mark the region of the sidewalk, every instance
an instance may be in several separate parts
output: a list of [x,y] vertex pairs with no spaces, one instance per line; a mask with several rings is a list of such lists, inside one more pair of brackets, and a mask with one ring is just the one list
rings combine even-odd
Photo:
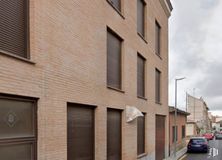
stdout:
[[183,156],[187,151],[187,147],[185,147],[180,150],[176,152],[176,159],[174,157],[174,155],[172,155],[164,160],[168,160],[177,160]]

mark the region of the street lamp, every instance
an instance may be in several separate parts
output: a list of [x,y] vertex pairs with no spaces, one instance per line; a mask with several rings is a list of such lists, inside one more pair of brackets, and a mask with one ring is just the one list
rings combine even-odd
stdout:
[[176,130],[176,126],[177,122],[176,124],[177,112],[177,82],[181,80],[185,79],[185,77],[181,78],[176,78],[175,81],[175,110],[174,123],[174,127],[175,125],[174,130],[174,138],[173,136],[174,140],[174,156],[176,159],[176,146],[177,148],[176,143],[176,133],[177,135]]

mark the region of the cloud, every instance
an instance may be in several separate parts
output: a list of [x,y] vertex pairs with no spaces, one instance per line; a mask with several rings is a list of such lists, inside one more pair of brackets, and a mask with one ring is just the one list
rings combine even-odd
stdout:
[[170,105],[174,104],[174,77],[187,77],[187,79],[178,84],[178,99],[179,106],[185,106],[185,92],[187,91],[191,94],[193,94],[193,88],[195,88],[195,96],[199,97],[203,96],[211,110],[222,110],[222,87],[220,87],[222,80],[222,75],[220,71],[222,70],[222,23],[221,19],[222,11],[222,1],[216,0],[185,0],[187,1],[179,0],[172,1],[174,8],[170,21],[170,41],[169,64],[169,82],[170,80],[169,89],[169,101]]

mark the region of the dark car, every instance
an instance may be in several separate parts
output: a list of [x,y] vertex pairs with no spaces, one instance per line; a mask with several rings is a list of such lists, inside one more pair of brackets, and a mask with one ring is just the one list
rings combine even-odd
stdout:
[[187,146],[187,152],[203,152],[207,153],[209,148],[208,142],[206,138],[202,137],[195,137],[191,138]]
[[222,139],[222,133],[218,133],[215,135],[215,139]]

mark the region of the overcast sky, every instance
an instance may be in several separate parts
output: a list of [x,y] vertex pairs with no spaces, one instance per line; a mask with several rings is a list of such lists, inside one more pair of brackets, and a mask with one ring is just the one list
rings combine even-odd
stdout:
[[[171,0],[172,4],[174,8],[169,21],[169,38],[170,42],[169,55],[169,104],[174,105],[174,78],[186,77],[186,79],[178,82],[178,107],[185,110],[185,103],[186,99],[185,93],[187,92],[192,95],[195,94],[196,97],[203,97],[211,111],[222,115],[222,0]],[[195,87],[195,93],[192,91]]]

